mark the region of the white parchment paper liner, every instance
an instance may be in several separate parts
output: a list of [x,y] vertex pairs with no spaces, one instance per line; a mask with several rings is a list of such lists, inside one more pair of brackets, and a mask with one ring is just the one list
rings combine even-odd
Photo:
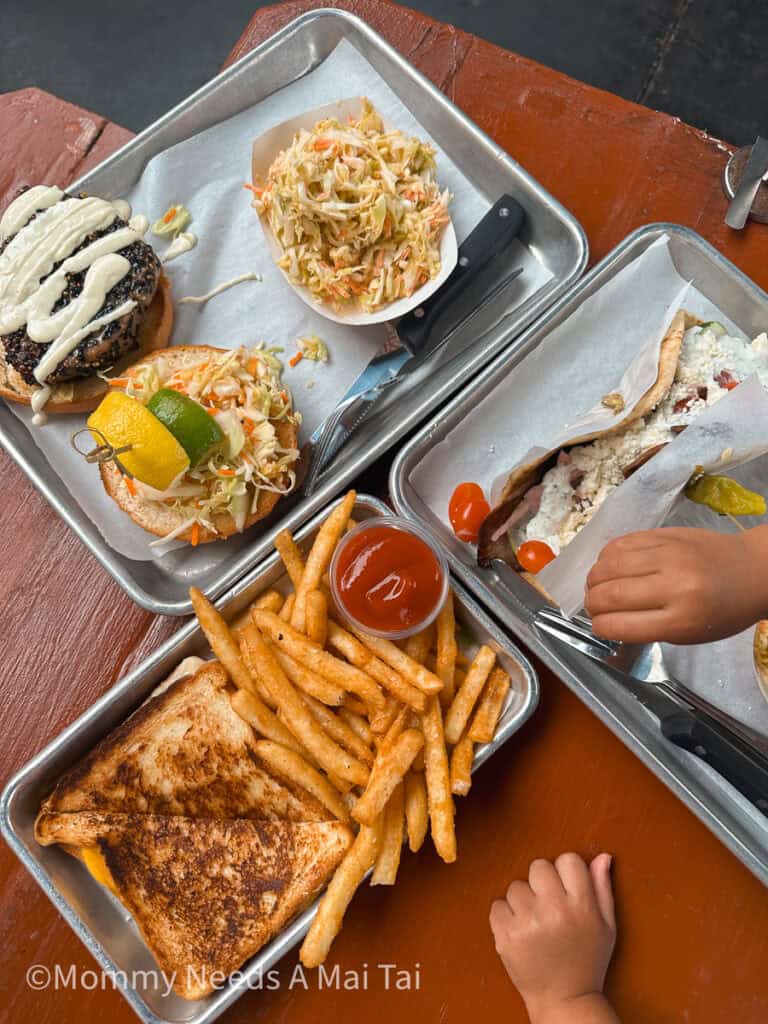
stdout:
[[[445,281],[455,267],[457,260],[457,241],[453,224],[450,220],[440,236],[440,272],[408,297],[391,303],[376,312],[367,313],[353,306],[335,311],[329,304],[317,302],[308,287],[296,283],[283,271],[285,281],[298,297],[322,316],[337,323],[364,326],[383,323],[400,318],[428,299]],[[252,175],[254,184],[263,184],[267,179],[269,168],[280,151],[290,146],[296,134],[302,130],[311,130],[318,121],[334,118],[344,124],[350,115],[356,118],[360,116],[362,97],[355,97],[324,105],[285,121],[266,132],[254,141],[252,152]],[[266,215],[258,216],[268,246],[275,261],[283,257],[284,251],[274,234]],[[383,118],[386,131],[391,131],[399,126]],[[452,202],[447,211],[452,214]],[[444,188],[438,175],[438,183]]]
[[[127,198],[135,212],[144,212],[153,220],[173,202],[185,202],[194,218],[191,228],[200,238],[198,249],[166,265],[175,298],[204,294],[218,284],[251,270],[262,274],[262,283],[249,282],[227,291],[202,307],[176,304],[173,344],[207,344],[226,348],[263,341],[287,347],[286,358],[291,356],[295,338],[316,333],[328,343],[332,361],[324,366],[303,359],[294,370],[286,367],[284,378],[304,419],[299,440],[304,443],[340,400],[350,385],[387,339],[383,324],[363,328],[330,322],[295,296],[271,257],[244,184],[250,179],[252,141],[275,125],[338,98],[340,93],[369,96],[383,117],[406,132],[435,142],[368,62],[348,41],[343,41],[316,70],[237,115],[166,150],[151,160]],[[53,417],[44,429],[32,429],[29,409],[13,405],[13,412],[28,425],[31,437],[110,546],[130,559],[163,561],[147,544],[153,538],[138,527],[105,494],[96,467],[87,465],[70,447],[70,435],[85,424],[83,416]],[[452,216],[457,236],[463,240],[491,205],[437,145],[438,181],[453,193]],[[515,242],[516,260],[524,269],[515,299],[522,304],[553,276],[528,249]],[[190,575],[207,570],[224,557],[223,543],[188,548],[184,554],[185,569]],[[166,243],[148,236],[162,254]]]

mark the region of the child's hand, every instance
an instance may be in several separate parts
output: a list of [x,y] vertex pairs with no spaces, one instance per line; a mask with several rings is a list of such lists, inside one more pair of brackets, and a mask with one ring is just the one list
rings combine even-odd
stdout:
[[592,617],[594,632],[608,639],[642,643],[660,641],[683,644],[709,642],[733,635],[768,616],[768,527],[759,527],[732,536],[695,528],[665,528],[629,534],[607,544],[587,578],[585,608]]
[[576,854],[566,852],[553,863],[538,859],[531,864],[528,882],[516,881],[510,885],[505,900],[495,901],[491,908],[490,921],[497,950],[511,979],[520,992],[532,1021],[616,1021],[615,1016],[600,994],[615,942],[614,905],[610,877],[611,856],[601,853],[589,866]]

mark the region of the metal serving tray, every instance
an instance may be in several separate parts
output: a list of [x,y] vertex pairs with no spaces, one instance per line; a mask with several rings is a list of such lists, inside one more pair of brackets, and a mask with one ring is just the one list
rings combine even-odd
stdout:
[[452,572],[484,602],[504,625],[527,644],[664,783],[719,837],[754,874],[768,885],[768,820],[718,775],[697,758],[662,740],[657,720],[629,695],[618,688],[599,664],[556,641],[544,642],[532,628],[532,621],[545,601],[510,568],[497,561],[490,569],[481,569],[476,563],[474,549],[460,542],[421,498],[409,480],[414,469],[459,424],[466,414],[502,383],[528,353],[583,302],[662,235],[668,234],[671,257],[682,277],[689,279],[750,337],[764,329],[768,315],[768,296],[694,231],[672,224],[653,224],[633,232],[555,305],[548,315],[528,330],[404,446],[391,467],[390,492],[397,511],[429,528],[448,555]]
[[[8,843],[105,971],[120,979],[118,972],[158,972],[158,968],[124,907],[90,876],[85,867],[58,848],[38,846],[32,832],[39,805],[61,775],[131,713],[183,658],[193,654],[209,656],[211,652],[195,620],[188,622],[160,648],[111,689],[32,760],[8,784],[0,798],[0,828]],[[314,915],[315,904],[294,920],[244,967],[240,977],[203,1000],[189,1001],[153,989],[145,977],[143,989],[116,984],[142,1021],[205,1024],[215,1019],[248,988],[257,987],[259,979],[304,936]],[[538,679],[530,662],[460,586],[455,586],[457,619],[477,643],[488,643],[497,653],[499,662],[512,677],[510,694],[494,741],[477,748],[473,771],[489,757],[531,716],[538,702]],[[280,583],[286,576],[276,553],[236,585],[217,605],[229,620],[237,616],[261,592]],[[377,498],[360,495],[353,513],[358,520],[392,512]],[[307,549],[330,507],[317,514],[295,535],[303,548]]]
[[397,405],[384,406],[366,421],[323,477],[314,496],[283,507],[285,516],[225,542],[207,545],[191,558],[180,550],[149,561],[133,561],[112,550],[28,436],[26,427],[2,404],[0,408],[0,443],[112,576],[136,602],[155,613],[181,615],[192,612],[186,591],[192,582],[210,596],[218,596],[269,553],[274,535],[283,527],[296,528],[474,374],[578,278],[587,262],[586,235],[574,218],[523,169],[366,23],[342,10],[320,10],[301,16],[190,96],[71,187],[107,196],[120,196],[135,182],[154,155],[258,102],[318,67],[342,39],[348,40],[367,59],[490,204],[503,193],[511,193],[527,209],[528,221],[521,239],[554,277],[518,309],[506,309],[502,296],[487,317],[501,321],[483,334],[470,349],[450,361],[450,345],[423,374],[414,374],[398,393]]

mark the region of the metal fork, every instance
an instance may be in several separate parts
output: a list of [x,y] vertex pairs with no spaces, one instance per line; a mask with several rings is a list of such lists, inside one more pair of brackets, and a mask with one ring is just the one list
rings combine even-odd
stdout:
[[660,644],[632,645],[604,639],[595,635],[589,617],[577,615],[569,619],[555,609],[545,608],[538,612],[533,625],[538,632],[553,637],[608,667],[620,675],[630,677],[634,682],[658,689],[674,700],[695,709],[712,718],[724,729],[734,734],[751,748],[755,754],[768,763],[768,739],[712,704],[666,672],[663,661],[663,653]]

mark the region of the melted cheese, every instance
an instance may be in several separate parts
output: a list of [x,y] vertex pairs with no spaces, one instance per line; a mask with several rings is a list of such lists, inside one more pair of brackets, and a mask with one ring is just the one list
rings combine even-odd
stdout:
[[119,896],[118,890],[113,877],[106,863],[104,856],[97,847],[79,847],[78,852],[80,857],[90,873],[95,880],[109,889],[115,896]]

